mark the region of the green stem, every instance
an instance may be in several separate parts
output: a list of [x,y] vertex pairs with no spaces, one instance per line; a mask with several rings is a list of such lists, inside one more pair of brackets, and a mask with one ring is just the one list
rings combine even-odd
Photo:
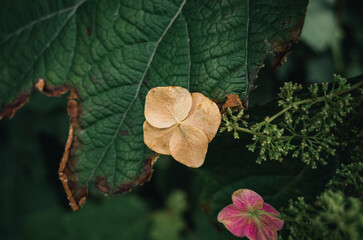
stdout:
[[270,123],[272,121],[278,117],[283,114],[290,109],[291,109],[291,106],[290,106],[286,108],[281,111],[270,118],[267,118],[266,121]]
[[247,133],[261,137],[266,137],[266,135],[262,134],[252,130],[248,129],[249,128],[236,127],[237,132],[238,131]]
[[[320,102],[325,100],[327,96],[328,95],[325,95],[317,98],[313,98],[301,100],[294,103],[294,104],[299,105],[311,102]],[[346,93],[358,88],[363,85],[363,81],[362,81],[353,85],[348,89],[342,90],[335,93],[334,96],[338,96]],[[269,123],[276,119],[276,118],[280,116],[290,109],[291,109],[292,106],[289,106],[281,111],[270,118],[268,118],[267,122],[269,122]]]
[[[325,100],[327,96],[328,95],[326,95],[316,98],[311,98],[298,101],[294,103],[295,105],[299,105],[311,102],[320,102]],[[337,92],[332,95],[337,96],[338,96],[349,92],[362,86],[363,85],[363,81],[361,81],[353,85],[348,89],[342,90]],[[266,135],[257,132],[247,128],[236,127],[237,132],[238,131],[247,133],[261,137],[266,137]],[[266,118],[266,122],[270,123],[271,122],[283,114],[287,111],[293,107],[289,106],[278,113],[269,118],[270,117]],[[279,138],[289,138],[292,136],[282,136]]]
[[[236,127],[236,130],[242,132],[248,133],[252,135],[256,135],[256,136],[264,138],[268,136],[263,134],[262,134],[255,131],[251,130],[247,128]],[[291,138],[291,136],[282,136],[277,139],[284,139]],[[295,136],[296,135],[292,136],[295,137]],[[296,136],[298,136],[297,134]]]
[[[294,103],[295,105],[299,105],[311,102],[320,102],[325,100],[327,96],[327,95],[316,98],[313,98],[301,100]],[[338,96],[346,93],[358,88],[363,85],[363,81],[362,81],[353,85],[348,89],[342,90],[335,93],[334,96]],[[291,109],[292,106],[289,106],[281,111],[270,118],[267,119],[267,123],[268,121],[269,123],[276,119],[276,118],[280,116],[290,109]]]

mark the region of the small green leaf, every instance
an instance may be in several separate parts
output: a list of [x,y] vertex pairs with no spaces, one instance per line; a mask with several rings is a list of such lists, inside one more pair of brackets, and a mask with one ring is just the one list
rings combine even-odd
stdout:
[[338,45],[341,40],[343,35],[342,30],[339,24],[337,19],[334,14],[335,0],[325,0],[321,1],[311,1],[307,9],[307,16],[304,28],[301,37],[304,42],[311,48],[316,52],[323,52],[329,48],[333,48]]
[[152,239],[157,240],[169,239],[170,240],[178,240],[180,233],[186,225],[186,224],[183,218],[183,214],[187,208],[187,204],[186,197],[185,193],[181,191],[175,191],[168,197],[167,201],[167,205],[166,209],[157,212],[152,216],[152,220],[153,224],[151,230],[151,235]]

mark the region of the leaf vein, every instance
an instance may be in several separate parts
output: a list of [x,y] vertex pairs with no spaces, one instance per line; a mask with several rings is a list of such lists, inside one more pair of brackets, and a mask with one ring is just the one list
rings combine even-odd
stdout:
[[22,27],[15,31],[6,35],[2,41],[1,40],[0,45],[7,41],[8,40],[12,37],[19,34],[25,30],[31,28],[35,25],[39,23],[47,20],[53,17],[64,13],[68,11],[72,11],[73,15],[74,14],[78,7],[88,0],[85,0],[81,1],[75,5],[61,10],[56,12],[51,13],[36,20],[31,22],[27,25]]
[[104,152],[101,156],[97,163],[97,164],[91,173],[86,183],[87,185],[94,175],[96,170],[105,157],[110,148],[116,139],[117,136],[121,128],[128,113],[138,97],[139,93],[140,90],[145,77],[150,67],[151,63],[160,43],[172,25],[176,19],[180,14],[183,7],[187,0],[183,0],[178,10],[174,16],[171,20],[159,39],[158,40],[155,44],[154,47],[153,51],[148,62],[145,70],[140,80],[139,84],[134,97],[130,102],[129,106],[126,110],[121,119],[118,128],[117,128],[113,137],[111,141]]

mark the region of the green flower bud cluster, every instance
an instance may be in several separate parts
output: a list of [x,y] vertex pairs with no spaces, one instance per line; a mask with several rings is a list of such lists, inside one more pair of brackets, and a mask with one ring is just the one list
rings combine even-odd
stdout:
[[316,202],[312,205],[306,203],[303,197],[298,198],[297,201],[291,201],[288,209],[282,211],[282,216],[287,219],[284,230],[289,239],[328,239],[343,240],[347,239],[358,240],[362,239],[363,235],[363,206],[361,200],[357,198],[345,196],[342,192],[336,192],[329,190],[327,190],[317,198]]
[[[333,179],[330,180],[327,185],[328,188],[333,189],[337,191],[341,191],[349,195],[362,199],[363,197],[363,162],[354,162],[348,165],[342,164],[341,165],[340,169],[337,169],[336,173]],[[359,160],[362,161],[362,159]]]
[[363,210],[362,197],[363,179],[362,175],[363,169],[363,162],[355,162],[348,165],[342,164],[331,181],[327,185],[327,189],[319,196],[313,204],[308,204],[304,198],[300,197],[295,201],[290,200],[289,207],[281,211],[281,215],[286,220],[284,230],[289,239],[335,239],[339,240],[348,239],[363,239]]
[[[342,150],[351,152],[350,157],[353,162],[357,162],[362,160],[363,158],[363,130],[358,128],[360,124],[361,125],[362,112],[356,110],[356,114],[350,120],[354,123],[349,125],[349,127],[348,131],[342,133],[342,136],[339,137],[342,138],[349,140],[342,144]],[[354,118],[358,116],[358,119]],[[354,126],[354,125],[358,125],[358,126]]]
[[222,115],[222,120],[224,123],[224,127],[223,125],[220,129],[220,132],[228,131],[229,132],[233,132],[234,136],[235,139],[239,139],[238,130],[240,127],[241,126],[247,127],[248,125],[247,121],[243,120],[242,118],[244,113],[243,109],[239,111],[239,113],[235,116],[230,108],[228,108],[227,111],[227,116],[226,114]]
[[335,75],[332,83],[314,84],[308,87],[308,93],[304,92],[302,86],[297,84],[287,83],[280,89],[278,106],[282,110],[270,117],[266,117],[264,121],[249,126],[245,119],[242,110],[236,115],[229,109],[222,119],[223,123],[221,131],[233,132],[235,138],[239,138],[238,132],[245,132],[253,135],[253,143],[246,147],[251,151],[259,151],[257,162],[260,163],[269,159],[272,160],[283,161],[284,157],[290,153],[292,157],[299,158],[313,168],[317,168],[318,163],[325,165],[328,157],[336,154],[336,148],[345,142],[338,139],[335,133],[340,126],[344,123],[348,115],[353,112],[354,100],[350,93],[352,90],[357,89],[363,85],[363,82],[351,86],[346,79]]

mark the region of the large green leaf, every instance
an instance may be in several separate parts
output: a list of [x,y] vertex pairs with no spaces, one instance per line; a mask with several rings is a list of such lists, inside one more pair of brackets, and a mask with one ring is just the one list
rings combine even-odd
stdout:
[[100,190],[117,194],[149,179],[152,171],[151,153],[144,144],[142,131],[144,98],[148,90],[156,86],[178,85],[193,91],[201,92],[217,102],[223,101],[228,94],[238,94],[242,97],[247,96],[267,53],[275,53],[274,67],[282,64],[293,43],[298,41],[304,20],[307,1],[287,0],[270,1],[210,0],[136,0],[62,0],[13,1],[3,1],[0,5],[0,102],[2,106],[0,117],[10,117],[27,101],[35,84],[40,78],[46,81],[46,86],[37,85],[43,92],[52,96],[59,95],[67,91],[71,92],[68,111],[71,116],[71,130],[61,168],[63,182],[73,207],[77,209],[85,200],[89,182],[94,181]]

